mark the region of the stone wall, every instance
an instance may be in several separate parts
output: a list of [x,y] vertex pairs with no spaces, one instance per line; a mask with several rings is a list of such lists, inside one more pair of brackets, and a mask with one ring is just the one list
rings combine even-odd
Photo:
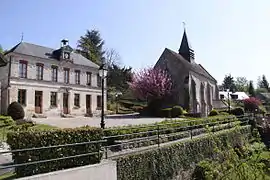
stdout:
[[105,160],[98,164],[91,165],[75,168],[68,169],[66,170],[62,170],[44,174],[36,175],[28,177],[20,178],[17,180],[62,180],[60,179],[67,180],[113,180],[117,180],[117,176],[116,163],[115,161],[106,160],[105,162]]

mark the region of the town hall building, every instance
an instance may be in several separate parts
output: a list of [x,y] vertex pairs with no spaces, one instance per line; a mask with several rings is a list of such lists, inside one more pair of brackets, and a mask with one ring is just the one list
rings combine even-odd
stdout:
[[191,113],[201,113],[202,116],[207,116],[212,109],[217,107],[221,103],[219,99],[219,93],[216,80],[202,65],[195,62],[195,55],[194,51],[191,47],[187,37],[186,30],[184,30],[181,44],[178,53],[166,48],[155,65],[155,68],[160,68],[167,71],[171,78],[173,84],[172,89],[171,98],[169,98],[169,104],[175,104],[180,105]]
[[[7,66],[0,67],[1,87],[1,93],[2,97],[1,104],[1,113],[6,115],[8,106],[11,102],[18,101],[24,108],[26,115],[40,114],[46,116],[58,116],[66,114],[75,115],[88,115],[98,113],[100,112],[102,103],[101,93],[101,80],[98,74],[98,70],[99,66],[88,59],[77,53],[69,46],[68,40],[62,40],[61,45],[58,49],[54,49],[25,42],[21,42],[14,47],[9,51],[5,53],[5,58],[7,61]],[[105,102],[104,106],[106,107],[106,98],[104,98]]]

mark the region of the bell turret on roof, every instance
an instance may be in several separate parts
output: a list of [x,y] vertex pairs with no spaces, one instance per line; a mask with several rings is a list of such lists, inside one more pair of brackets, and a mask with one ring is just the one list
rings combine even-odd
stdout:
[[195,56],[194,51],[191,46],[188,40],[186,32],[186,29],[184,29],[184,31],[181,44],[178,53],[179,51],[179,54],[183,56],[186,60],[192,63],[193,61],[194,63]]

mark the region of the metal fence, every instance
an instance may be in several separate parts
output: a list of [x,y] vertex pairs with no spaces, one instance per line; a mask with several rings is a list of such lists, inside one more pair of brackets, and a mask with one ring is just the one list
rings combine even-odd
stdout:
[[[97,151],[88,153],[50,159],[34,161],[29,160],[29,162],[17,164],[13,162],[6,164],[0,165],[0,169],[6,169],[29,166],[29,165],[45,163],[74,158],[85,157],[93,155],[98,155],[98,157],[107,158],[113,158],[124,155],[124,154],[133,152],[133,150],[137,151],[160,147],[160,146],[185,139],[191,139],[202,136],[209,131],[214,132],[226,129],[232,128],[238,125],[245,125],[249,124],[249,121],[253,119],[253,116],[247,115],[249,116],[240,116],[236,118],[232,117],[225,118],[221,119],[211,120],[200,120],[176,121],[172,120],[165,123],[152,124],[150,125],[129,127],[117,128],[117,130],[130,130],[132,133],[113,135],[105,136],[100,140],[96,141],[84,142],[79,143],[58,145],[43,147],[39,147],[23,149],[12,150],[1,152],[0,151],[0,155],[8,154],[10,155],[12,154],[30,151],[35,151],[47,149],[70,147],[75,147],[81,145],[93,145],[95,144],[100,145]],[[111,129],[106,129],[103,131],[108,131]],[[205,122],[201,125],[200,122]]]

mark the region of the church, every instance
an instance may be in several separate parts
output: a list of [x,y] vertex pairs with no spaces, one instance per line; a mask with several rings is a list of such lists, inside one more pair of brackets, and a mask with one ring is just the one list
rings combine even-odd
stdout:
[[217,107],[221,103],[219,99],[219,92],[216,79],[200,64],[197,64],[195,60],[195,54],[188,40],[186,30],[184,31],[180,47],[178,53],[166,48],[161,55],[154,68],[159,68],[165,70],[171,78],[172,82],[172,92],[168,100],[169,104],[180,105],[186,110],[190,113],[199,113],[203,116],[207,116],[212,109]]

